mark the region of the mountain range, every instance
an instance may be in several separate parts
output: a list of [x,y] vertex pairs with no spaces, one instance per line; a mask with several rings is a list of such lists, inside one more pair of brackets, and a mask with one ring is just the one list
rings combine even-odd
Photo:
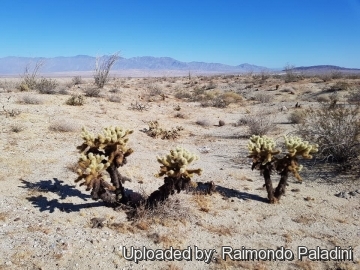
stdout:
[[[267,71],[271,71],[268,68],[249,64],[246,63],[235,66],[228,65],[217,63],[195,62],[182,62],[169,57],[160,57],[144,56],[142,57],[124,58],[120,57],[116,63],[112,66],[112,71],[135,70],[146,70],[151,71],[168,70],[190,72],[233,73],[256,72]],[[39,60],[44,63],[39,71],[42,73],[56,73],[79,72],[93,71],[95,66],[96,57],[84,55],[79,55],[71,57],[63,57],[45,58],[39,57],[35,58],[25,57],[15,57],[13,56],[0,58],[0,75],[17,75],[22,74],[27,66],[28,66],[31,71]]]
[[[255,72],[253,73],[268,72],[281,72],[281,69],[271,69],[266,67],[254,65],[246,63],[234,66],[218,63],[194,62],[184,62],[168,57],[160,57],[145,56],[141,57],[124,58],[120,57],[115,63],[112,68],[113,73],[119,73],[124,75],[145,74],[155,74],[160,75],[165,73],[183,75],[189,72],[196,74],[234,73],[232,74]],[[94,70],[96,61],[96,57],[85,55],[78,55],[70,57],[56,57],[52,58],[36,57],[16,57],[12,56],[0,58],[0,75],[6,76],[20,75],[24,73],[26,67],[29,67],[30,72],[40,60],[43,64],[38,73],[45,74],[60,74],[64,75],[69,74],[91,74]],[[296,67],[292,71],[307,73],[324,73],[338,71],[346,73],[359,73],[360,69],[343,68],[343,67],[328,65],[316,65],[318,66]]]

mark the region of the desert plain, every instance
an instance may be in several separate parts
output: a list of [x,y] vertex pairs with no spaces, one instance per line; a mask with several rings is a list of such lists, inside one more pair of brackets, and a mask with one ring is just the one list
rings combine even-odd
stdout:
[[[269,204],[263,178],[257,170],[252,170],[247,145],[251,135],[248,119],[263,119],[267,135],[275,140],[280,148],[283,135],[296,135],[297,126],[303,124],[293,117],[296,112],[319,107],[335,98],[338,104],[346,103],[350,93],[360,89],[360,78],[305,76],[286,83],[283,76],[266,74],[217,75],[205,76],[189,74],[189,76],[127,77],[112,76],[102,89],[95,88],[92,77],[84,77],[77,81],[72,77],[51,78],[57,82],[53,89],[20,91],[21,78],[0,78],[1,123],[0,140],[0,269],[307,269],[360,269],[360,182],[357,170],[339,171],[338,165],[314,155],[312,160],[299,160],[304,167],[301,172],[302,182],[290,175],[286,193],[277,204]],[[75,171],[80,152],[75,148],[82,143],[81,132],[82,126],[97,135],[107,126],[118,126],[135,131],[129,137],[128,145],[135,151],[128,158],[128,163],[118,169],[121,174],[132,180],[123,184],[129,194],[138,194],[145,197],[162,185],[164,179],[155,177],[161,167],[155,157],[165,155],[173,148],[181,146],[200,157],[188,167],[203,169],[202,175],[193,177],[194,182],[214,182],[216,189],[211,195],[189,190],[171,196],[169,200],[153,210],[141,209],[136,217],[132,217],[121,207],[111,207],[100,201],[93,201],[85,187],[73,182],[77,177]],[[233,249],[273,250],[284,249],[293,253],[293,258],[273,261],[223,258],[224,246]],[[157,260],[132,260],[128,258],[131,247],[135,249],[164,250],[168,249],[191,250],[191,259]],[[299,259],[299,248],[330,250],[336,247],[349,250],[353,257],[349,260],[315,260],[305,256]],[[165,129],[181,128],[175,138],[150,137],[147,133],[149,121],[156,121]],[[83,105],[73,106],[68,101],[73,96],[83,96]],[[209,260],[195,253],[196,248],[211,253]],[[272,176],[275,187],[280,177],[275,172]]]

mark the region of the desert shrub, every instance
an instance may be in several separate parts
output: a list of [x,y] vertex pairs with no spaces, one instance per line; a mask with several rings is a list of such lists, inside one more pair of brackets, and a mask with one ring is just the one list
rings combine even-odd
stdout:
[[58,94],[63,95],[68,95],[69,93],[65,87],[60,87],[58,90]]
[[60,132],[74,132],[78,130],[79,128],[72,122],[70,122],[66,120],[60,120],[56,121],[49,126],[49,128],[51,131]]
[[218,86],[212,81],[210,81],[209,84],[206,85],[205,90],[209,90],[214,89]]
[[328,89],[324,90],[328,92],[343,91],[348,90],[350,87],[349,83],[343,81],[339,81],[337,82]]
[[343,77],[345,75],[340,71],[335,70],[331,72],[331,78],[334,79],[338,79]]
[[176,139],[180,137],[180,131],[184,130],[182,126],[177,126],[170,129],[166,129],[161,127],[158,122],[159,121],[149,121],[148,124],[149,128],[144,131],[147,135],[151,137],[156,138],[160,137],[162,139]]
[[20,97],[18,101],[19,103],[28,104],[42,104],[43,102],[42,100],[35,96],[31,95],[25,95],[21,97]]
[[229,104],[238,102],[242,100],[242,96],[234,92],[226,92],[222,93],[217,91],[212,91],[208,92],[205,92],[204,94],[197,96],[198,101],[200,101],[202,107],[210,107],[224,108],[228,106]]
[[76,106],[80,106],[84,105],[85,100],[84,96],[80,95],[72,95],[66,102],[67,105]]
[[82,84],[82,80],[81,76],[74,76],[72,79],[72,83],[73,85],[77,85]]
[[304,122],[304,119],[306,115],[305,115],[304,111],[300,110],[296,110],[292,112],[291,113],[288,118],[289,121],[294,124],[299,124]]
[[295,66],[288,64],[287,64],[284,69],[285,73],[285,77],[284,78],[285,83],[294,82],[295,82],[299,79],[298,78],[294,69],[295,69]]
[[177,118],[186,119],[187,117],[184,113],[178,112],[176,113],[175,113],[174,117]]
[[326,103],[330,101],[329,97],[325,96],[318,96],[316,99],[317,102],[322,103]]
[[189,91],[183,90],[178,90],[177,92],[176,90],[175,96],[176,98],[181,99],[189,99],[193,96],[192,95]]
[[31,90],[29,86],[25,82],[21,82],[18,87],[18,89],[22,92],[26,92]]
[[159,96],[163,94],[163,91],[159,85],[154,84],[150,84],[149,86],[148,84],[148,94],[150,97]]
[[136,101],[135,103],[131,103],[128,109],[133,110],[142,111],[147,110],[151,107],[147,104]]
[[266,93],[260,92],[259,92],[255,94],[254,97],[255,100],[261,103],[267,103],[271,102],[272,98],[272,96]]
[[261,113],[263,114],[252,115],[248,115],[244,116],[244,119],[249,129],[249,133],[255,135],[263,136],[270,132],[275,128],[273,115],[270,113]]
[[99,97],[100,93],[100,89],[99,88],[95,88],[91,87],[92,88],[87,88],[84,90],[85,96],[90,97]]
[[12,132],[16,133],[20,133],[21,131],[25,130],[25,127],[21,125],[17,124],[12,124],[10,128]]
[[36,89],[40,92],[38,93],[45,94],[55,94],[56,92],[56,87],[58,86],[58,82],[57,81],[53,79],[41,78],[41,80],[40,81],[36,83]]
[[349,103],[354,104],[360,104],[360,93],[359,89],[357,90],[352,92],[348,95],[347,100]]
[[121,102],[121,98],[120,95],[114,94],[112,96],[111,94],[108,98],[108,101],[116,103],[120,103]]
[[359,108],[348,105],[338,105],[334,106],[324,105],[317,109],[310,109],[306,111],[306,116],[302,125],[298,125],[297,128],[298,134],[305,139],[319,144],[320,153],[324,158],[331,159],[337,162],[346,162],[357,157],[360,149],[359,146],[360,126],[359,115]]
[[95,84],[98,88],[103,88],[105,84],[108,80],[108,76],[110,71],[112,67],[119,58],[118,53],[115,53],[115,54],[108,56],[101,57],[96,59],[96,63],[95,72],[94,76]]
[[28,64],[25,68],[25,69],[24,73],[22,77],[22,81],[20,85],[20,90],[23,91],[27,91],[30,89],[35,89],[37,86],[37,76],[39,69],[43,66],[44,62],[40,60],[41,61],[37,61],[31,73],[30,71],[30,67]]

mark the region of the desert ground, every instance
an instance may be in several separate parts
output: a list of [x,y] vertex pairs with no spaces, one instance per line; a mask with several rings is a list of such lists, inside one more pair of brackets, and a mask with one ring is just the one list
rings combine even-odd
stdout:
[[[300,160],[304,167],[300,174],[303,179],[302,183],[291,175],[285,194],[277,204],[268,203],[264,180],[258,170],[252,170],[247,146],[251,131],[247,121],[248,117],[262,118],[269,128],[265,133],[281,145],[283,135],[296,135],[297,126],[302,124],[289,117],[295,112],[318,107],[323,103],[331,101],[335,92],[339,103],[345,102],[350,91],[360,89],[360,78],[324,78],[317,76],[299,78],[295,81],[285,82],[283,77],[264,74],[222,75],[202,76],[190,74],[182,77],[111,77],[102,90],[96,88],[91,77],[77,81],[72,77],[53,78],[53,88],[31,90],[20,88],[21,78],[0,78],[1,123],[0,142],[0,269],[360,269],[360,183],[357,172],[351,171],[339,172],[335,164],[320,159]],[[77,177],[75,170],[79,155],[76,147],[82,143],[81,132],[82,126],[97,135],[107,126],[118,126],[135,131],[129,137],[128,145],[135,151],[128,158],[127,164],[119,168],[120,173],[133,181],[124,183],[127,192],[147,196],[163,184],[163,179],[154,176],[161,169],[156,157],[168,154],[171,149],[181,146],[200,157],[188,167],[203,169],[202,175],[192,177],[195,182],[214,182],[217,190],[211,195],[189,190],[175,195],[154,210],[140,209],[136,217],[130,217],[123,207],[112,208],[101,201],[93,201],[88,190],[74,181]],[[276,250],[282,248],[293,252],[294,258],[274,261],[222,258],[224,247],[233,249]],[[189,261],[182,257],[177,260],[140,260],[136,262],[128,258],[131,247],[157,250],[174,249],[192,251]],[[299,259],[299,248],[331,250],[337,247],[351,251],[353,258],[345,261],[327,260],[316,261],[306,256]],[[165,129],[182,127],[175,138],[153,138],[146,133],[149,121],[156,121]],[[84,102],[81,106],[72,106],[68,99],[81,95]],[[272,177],[275,187],[280,177],[275,173]],[[200,256],[206,251],[210,254],[208,259]]]

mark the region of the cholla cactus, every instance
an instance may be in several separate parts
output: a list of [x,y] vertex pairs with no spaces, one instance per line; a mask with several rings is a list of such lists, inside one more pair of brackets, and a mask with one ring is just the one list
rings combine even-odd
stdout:
[[273,156],[278,154],[281,152],[278,150],[274,150],[274,149],[276,145],[273,139],[269,138],[266,136],[252,135],[248,143],[248,147],[250,154],[248,157],[253,159],[254,164],[260,162],[264,166],[267,162],[271,162],[273,160]]
[[318,152],[318,147],[320,147],[316,144],[314,145],[310,145],[308,141],[303,141],[301,138],[297,137],[290,137],[284,136],[285,141],[285,145],[288,151],[290,156],[297,156],[295,155],[301,156],[306,159],[312,159],[311,153],[314,153]]
[[[302,157],[306,159],[312,159],[312,153],[316,153],[318,150],[318,145],[311,145],[309,142],[305,141],[298,137],[288,137],[284,136],[285,146],[288,152],[281,158],[275,156],[281,152],[278,150],[274,150],[275,146],[275,142],[272,139],[265,136],[258,136],[254,135],[249,138],[248,148],[250,153],[249,157],[253,159],[252,169],[257,168],[262,172],[265,180],[265,185],[267,190],[270,203],[274,203],[279,200],[281,196],[285,193],[285,189],[287,184],[288,172],[292,172],[295,177],[300,181],[302,180],[299,174],[303,165],[299,165],[297,157]],[[280,182],[274,192],[271,179],[271,172],[275,169],[281,176]]]
[[194,161],[199,158],[182,147],[178,147],[170,152],[171,153],[161,158],[157,156],[157,161],[161,164],[160,171],[156,176],[158,177],[165,176],[164,180],[164,184],[157,190],[152,193],[147,200],[147,205],[151,207],[157,204],[157,202],[166,200],[171,194],[174,194],[175,190],[179,193],[182,189],[183,190],[187,189],[190,185],[194,187],[197,185],[191,181],[191,177],[195,174],[201,175],[202,169],[188,169],[187,166]]
[[170,150],[170,154],[166,155],[166,156],[161,158],[157,156],[157,161],[162,164],[160,172],[155,176],[160,177],[164,175],[175,177],[182,176],[191,178],[193,175],[195,173],[199,175],[201,174],[201,169],[190,170],[186,169],[187,165],[198,159],[196,155],[191,153],[182,147],[178,147],[174,150]]
[[75,181],[79,181],[84,180],[80,185],[85,185],[87,186],[87,190],[89,190],[93,188],[95,182],[102,177],[103,171],[107,169],[110,165],[111,164],[107,161],[107,157],[104,156],[106,155],[98,155],[100,154],[95,155],[91,152],[86,155],[85,154],[81,154],[78,164],[79,168],[78,167],[77,172],[79,176],[77,180]]
[[[128,140],[127,136],[133,132],[132,130],[125,130],[120,127],[112,127],[104,128],[103,133],[96,136],[85,129],[83,127],[81,135],[84,141],[78,148],[81,152],[81,156],[78,162],[79,169],[76,171],[79,175],[76,181],[85,181],[80,184],[82,185],[86,185],[88,190],[92,189],[91,195],[95,199],[101,198],[105,201],[112,202],[122,200],[126,200],[124,190],[122,184],[125,180],[116,169],[126,163],[126,157],[130,155],[133,151],[132,149],[127,147]],[[103,172],[106,170],[110,175],[112,185],[107,182],[103,179]],[[113,195],[110,191],[115,191],[115,199]]]

